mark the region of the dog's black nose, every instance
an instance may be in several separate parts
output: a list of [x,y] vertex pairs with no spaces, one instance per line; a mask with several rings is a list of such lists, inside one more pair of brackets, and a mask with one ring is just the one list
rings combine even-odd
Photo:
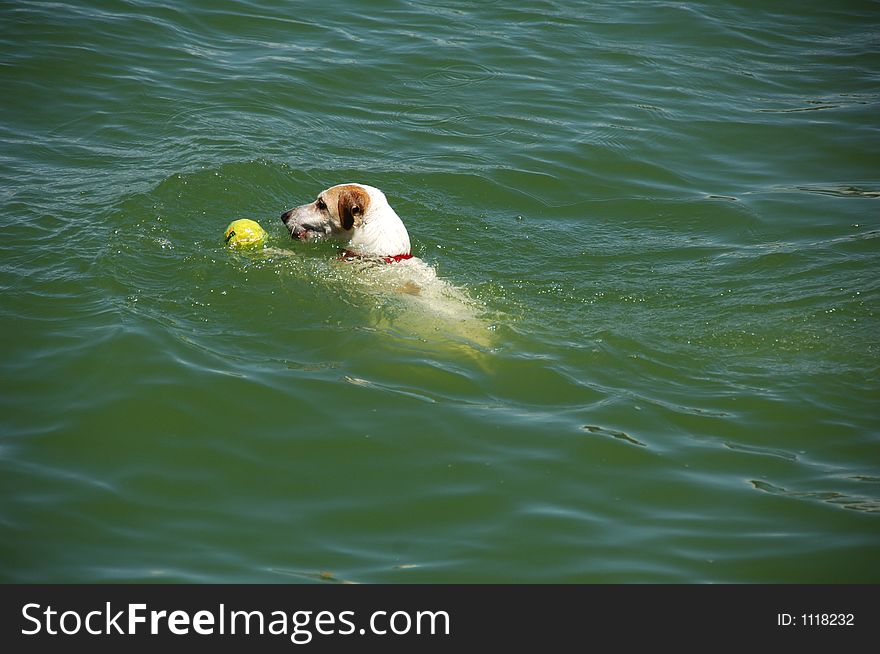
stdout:
[[293,212],[293,209],[290,210],[285,212],[281,214],[281,220],[286,224],[287,222],[290,218]]

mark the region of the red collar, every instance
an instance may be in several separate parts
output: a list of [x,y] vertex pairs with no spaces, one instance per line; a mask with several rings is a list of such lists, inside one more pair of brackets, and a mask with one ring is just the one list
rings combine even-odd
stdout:
[[382,257],[384,261],[389,264],[391,263],[395,263],[413,258],[413,254],[407,253],[406,254],[402,254],[391,256]]
[[[388,264],[395,263],[413,258],[413,254],[408,253],[390,256],[376,257]],[[340,258],[342,260],[371,258],[360,255],[346,249],[342,251]]]

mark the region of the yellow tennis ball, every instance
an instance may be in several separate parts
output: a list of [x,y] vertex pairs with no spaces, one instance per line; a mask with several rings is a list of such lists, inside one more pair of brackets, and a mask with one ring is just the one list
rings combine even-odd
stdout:
[[248,219],[238,219],[229,224],[224,234],[225,242],[228,247],[240,248],[256,246],[262,245],[268,235],[263,228],[255,221]]

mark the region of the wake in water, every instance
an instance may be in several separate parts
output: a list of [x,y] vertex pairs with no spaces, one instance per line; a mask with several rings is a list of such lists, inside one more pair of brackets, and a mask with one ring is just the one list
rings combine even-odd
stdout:
[[391,263],[373,259],[345,259],[317,260],[311,257],[304,258],[289,250],[271,247],[261,250],[261,255],[290,263],[304,284],[320,285],[320,292],[343,297],[351,306],[367,308],[370,328],[397,334],[402,337],[415,338],[432,345],[457,345],[476,352],[483,352],[496,346],[495,327],[485,304],[471,297],[466,290],[439,277],[433,267],[417,258]]
[[368,294],[375,294],[396,310],[379,317],[378,327],[401,330],[427,341],[451,340],[485,349],[491,348],[494,344],[494,331],[492,325],[485,319],[486,307],[472,298],[462,289],[437,276],[436,271],[424,261],[416,258],[392,264],[378,263],[364,260],[348,262],[357,288]]

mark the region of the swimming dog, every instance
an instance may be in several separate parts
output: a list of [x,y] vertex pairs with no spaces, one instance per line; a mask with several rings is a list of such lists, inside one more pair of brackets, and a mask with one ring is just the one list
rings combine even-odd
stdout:
[[398,318],[393,322],[419,326],[416,331],[423,335],[428,330],[461,337],[486,348],[490,342],[489,325],[478,317],[485,309],[462,290],[437,277],[435,269],[421,259],[412,255],[409,235],[403,222],[380,189],[363,184],[347,183],[333,186],[321,192],[313,202],[298,206],[283,213],[281,218],[293,238],[301,241],[333,239],[342,244],[340,259],[356,265],[352,279],[371,291],[383,289],[397,291],[396,297],[407,298],[405,316]]

